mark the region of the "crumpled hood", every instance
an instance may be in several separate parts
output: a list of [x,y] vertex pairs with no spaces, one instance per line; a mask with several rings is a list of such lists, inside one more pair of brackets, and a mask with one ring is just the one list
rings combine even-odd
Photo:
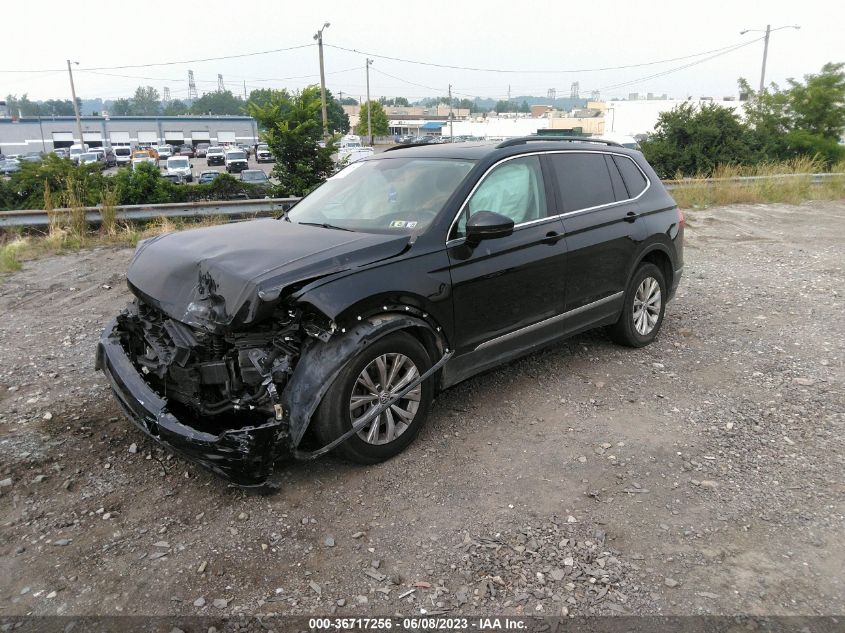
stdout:
[[287,286],[339,272],[398,255],[408,245],[408,236],[369,234],[302,225],[281,220],[262,219],[167,234],[142,242],[128,268],[127,279],[131,290],[176,320],[213,331],[244,325],[266,314],[261,308],[276,299]]

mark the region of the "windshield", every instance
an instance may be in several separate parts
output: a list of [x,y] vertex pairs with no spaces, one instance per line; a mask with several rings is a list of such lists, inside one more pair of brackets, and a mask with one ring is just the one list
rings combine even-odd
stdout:
[[80,155],[80,159],[84,161],[93,161],[98,160],[98,155],[95,153],[84,153]]
[[263,171],[244,171],[241,175],[243,181],[258,182],[262,182],[267,180],[267,177]]
[[222,153],[222,151],[223,151],[221,147],[211,147],[208,149],[208,153]]
[[131,154],[130,149],[126,148],[116,148],[114,151],[116,155],[125,156]]
[[169,159],[167,165],[168,168],[174,168],[178,169],[187,168],[189,164],[187,159]]
[[439,213],[448,199],[476,163],[471,160],[420,158],[396,158],[357,162],[340,171],[294,207],[287,216],[292,222],[326,224],[354,231],[407,234],[424,231]]
[[226,155],[227,159],[232,160],[244,160],[246,157],[244,153],[242,152],[228,152]]

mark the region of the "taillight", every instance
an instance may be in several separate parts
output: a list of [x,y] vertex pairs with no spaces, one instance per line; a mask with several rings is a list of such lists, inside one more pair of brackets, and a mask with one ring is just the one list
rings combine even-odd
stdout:
[[685,226],[685,217],[682,210],[678,207],[677,210],[678,219],[678,223],[680,228],[684,228]]

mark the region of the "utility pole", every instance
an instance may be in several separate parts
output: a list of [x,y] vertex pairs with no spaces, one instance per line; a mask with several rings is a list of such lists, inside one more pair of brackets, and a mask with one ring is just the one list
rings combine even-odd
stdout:
[[244,99],[247,100],[248,100],[247,88],[246,86],[245,79],[243,83],[244,93]]
[[448,89],[449,104],[450,110],[449,114],[450,136],[450,141],[454,141],[453,126],[453,113],[452,94],[451,89],[453,85],[449,84]]
[[765,31],[758,29],[746,29],[740,32],[740,36],[750,32],[764,32],[764,49],[762,62],[761,73],[759,88],[759,93],[763,92],[765,88],[765,79],[770,33],[783,29],[789,28],[797,30],[800,29],[800,25],[787,25],[772,29],[770,24],[767,24]]
[[[84,141],[81,123],[79,108],[77,101],[71,65],[71,62],[68,58],[67,62],[74,110],[77,127],[80,139],[80,145],[84,151]],[[78,62],[75,62],[78,66]]]
[[313,36],[318,43],[321,90],[321,101],[322,117],[323,135],[324,141],[328,139],[328,121],[326,95],[323,47],[323,30],[330,26],[330,22],[325,22],[322,28]]
[[371,105],[370,98],[369,75],[369,67],[374,61],[368,58],[366,60],[366,80],[367,102],[367,125],[369,140],[369,145],[373,147],[373,138],[371,120]]

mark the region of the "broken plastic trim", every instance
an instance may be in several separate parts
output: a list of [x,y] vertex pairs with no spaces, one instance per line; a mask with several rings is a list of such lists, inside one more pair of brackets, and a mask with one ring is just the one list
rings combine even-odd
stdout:
[[453,356],[454,352],[447,350],[441,359],[419,377],[401,390],[384,403],[373,409],[353,426],[350,430],[323,447],[314,451],[306,452],[294,449],[292,453],[296,459],[305,460],[313,460],[329,452],[352,437],[370,422],[400,400],[408,393],[434,374]]

